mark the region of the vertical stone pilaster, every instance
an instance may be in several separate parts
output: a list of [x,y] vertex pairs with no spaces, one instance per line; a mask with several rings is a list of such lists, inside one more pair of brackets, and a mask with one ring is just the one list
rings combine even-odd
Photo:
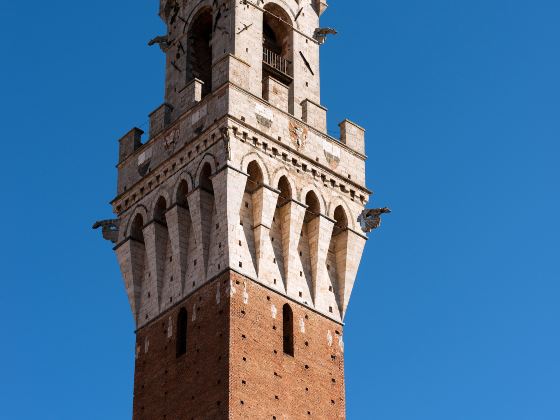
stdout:
[[192,262],[191,266],[196,273],[194,277],[197,281],[203,281],[206,277],[207,251],[209,245],[204,246],[205,238],[203,226],[203,221],[201,209],[201,189],[199,188],[190,193],[187,198],[189,206],[192,230],[192,234],[194,235],[195,247],[195,254],[191,256]]
[[279,191],[269,188],[271,187],[263,186],[253,193],[253,206],[254,232],[256,251],[257,265],[257,275],[261,276],[261,267],[265,262],[265,258],[271,259],[274,254],[270,240],[270,230],[279,195]]
[[167,227],[155,221],[145,226],[143,232],[145,241],[147,260],[147,264],[150,276],[146,283],[152,293],[157,299],[157,309],[160,310],[161,295],[163,280],[163,276],[165,268],[166,248],[168,237]]
[[313,287],[311,293],[316,308],[321,311],[327,311],[329,306],[321,299],[328,291],[328,274],[326,268],[326,262],[330,240],[334,226],[334,221],[322,215],[320,215],[309,222],[308,226],[312,279],[312,283]]
[[116,250],[117,258],[124,281],[129,301],[135,322],[138,320],[138,313],[142,288],[145,262],[145,247],[143,243],[129,239],[120,245]]
[[181,282],[181,290],[184,294],[185,288],[185,280],[188,261],[188,239],[191,232],[190,214],[188,210],[178,205],[176,205],[166,213],[166,221],[168,226],[169,238],[171,242],[173,261],[173,276]]
[[292,200],[285,204],[285,211],[283,208],[283,237],[282,237],[284,261],[284,269],[286,277],[286,288],[288,295],[293,295],[297,293],[292,286],[293,281],[298,275],[295,268],[296,261],[299,257],[298,252],[298,246],[305,216],[306,206],[298,202]]
[[337,253],[336,257],[337,261],[338,283],[339,290],[338,292],[342,319],[344,319],[359,266],[367,238],[349,229],[339,234],[344,236],[341,240],[345,240],[346,246],[341,248]]

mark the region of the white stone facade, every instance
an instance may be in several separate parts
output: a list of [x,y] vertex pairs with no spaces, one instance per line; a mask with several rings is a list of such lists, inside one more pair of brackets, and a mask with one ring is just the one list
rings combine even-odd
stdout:
[[[181,5],[162,0],[162,17],[168,24],[166,103],[151,114],[150,138],[143,145],[140,140],[141,131],[135,128],[120,140],[118,194],[112,204],[120,222],[119,240],[115,248],[134,315],[139,327],[147,323],[226,270],[234,270],[339,322],[344,318],[366,240],[356,220],[370,197],[365,182],[364,130],[347,120],[341,123],[341,139],[335,139],[326,134],[326,109],[320,105],[319,44],[313,35],[326,4],[322,1],[302,2],[294,0],[260,1],[189,1]],[[190,44],[183,34],[202,10],[212,10],[212,90],[204,93],[202,81],[185,79],[186,69],[193,54],[176,52]],[[279,14],[281,8],[290,22],[281,21],[290,38],[283,49],[291,74],[281,81],[262,73],[268,68],[263,65],[263,17],[269,9]],[[175,62],[181,55],[187,62]]]

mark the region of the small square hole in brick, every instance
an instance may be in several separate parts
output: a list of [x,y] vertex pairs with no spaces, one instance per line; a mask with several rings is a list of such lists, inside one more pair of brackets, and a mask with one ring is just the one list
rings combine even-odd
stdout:
[[329,312],[332,313],[333,313],[333,309],[331,305],[329,308]]
[[249,208],[249,203],[247,202],[245,202],[245,208]]
[[276,285],[277,283],[277,279],[274,279],[273,283]]
[[302,298],[303,294],[300,290],[299,295],[300,298],[301,296]]
[[239,262],[239,267],[242,268],[243,267],[242,262]]

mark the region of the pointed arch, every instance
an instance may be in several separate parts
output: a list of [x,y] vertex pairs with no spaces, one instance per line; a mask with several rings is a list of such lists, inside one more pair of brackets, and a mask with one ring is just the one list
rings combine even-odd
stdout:
[[144,243],[144,236],[143,232],[144,222],[143,218],[141,214],[137,213],[132,221],[130,228],[130,232],[129,234],[130,238],[139,242]]
[[175,196],[175,200],[176,204],[180,206],[185,208],[188,207],[187,197],[189,192],[189,187],[187,181],[183,179],[179,183],[176,189]]
[[327,214],[329,218],[335,220],[335,212],[339,207],[343,207],[342,208],[346,217],[347,223],[347,227],[352,228],[350,229],[355,229],[356,225],[355,223],[357,218],[352,216],[352,212],[347,203],[340,197],[336,197],[336,198],[332,200],[329,204],[329,206]]
[[[202,158],[199,163],[196,170],[194,177],[194,183],[193,181],[194,188],[198,188],[200,185],[200,181],[203,170],[207,171],[207,177],[209,177],[216,172],[217,165],[215,157],[209,153],[206,153]],[[210,166],[210,170],[206,169],[207,165]]]
[[153,215],[152,219],[164,225],[167,225],[165,214],[166,214],[168,206],[167,205],[167,201],[164,196],[159,196],[157,200],[155,202],[152,214]]
[[213,11],[211,7],[202,7],[196,13],[190,22],[189,28],[187,32],[187,58],[186,73],[187,83],[195,79],[199,79],[203,82],[202,91],[202,97],[212,92],[212,72],[213,52],[212,45],[213,23]]
[[261,157],[256,153],[253,152],[248,154],[243,157],[241,164],[241,170],[245,172],[245,173],[249,173],[249,165],[257,165],[262,173],[263,183],[269,185],[270,185],[270,176],[268,168]]
[[314,190],[309,190],[305,196],[305,203],[307,207],[305,219],[305,223],[309,223],[313,219],[321,214],[321,204],[319,199]]
[[300,192],[300,200],[302,203],[306,203],[307,198],[310,192],[314,194],[318,201],[319,205],[319,214],[326,214],[326,202],[319,189],[314,185],[309,185],[302,188]]
[[137,217],[140,216],[142,220],[142,224],[141,228],[143,228],[145,224],[148,219],[148,212],[145,206],[139,205],[132,211],[132,216],[128,218],[126,230],[124,232],[124,239],[131,237],[132,226]]

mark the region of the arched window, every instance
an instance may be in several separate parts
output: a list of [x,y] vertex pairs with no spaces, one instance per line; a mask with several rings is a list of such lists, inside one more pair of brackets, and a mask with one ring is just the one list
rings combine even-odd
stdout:
[[269,3],[264,7],[263,18],[263,81],[267,76],[271,76],[287,85],[291,85],[293,74],[293,33],[291,21],[287,13],[279,6],[273,3]]
[[283,307],[283,349],[284,353],[294,357],[294,346],[293,323],[293,313],[291,308],[287,303]]
[[187,340],[188,318],[188,314],[185,308],[181,308],[178,315],[177,320],[176,348],[176,352],[177,358],[187,353]]
[[203,8],[193,20],[188,32],[187,65],[187,83],[195,79],[195,78],[200,80],[204,83],[202,89],[203,97],[212,91],[212,48],[211,44],[212,38],[212,10],[209,8]]

